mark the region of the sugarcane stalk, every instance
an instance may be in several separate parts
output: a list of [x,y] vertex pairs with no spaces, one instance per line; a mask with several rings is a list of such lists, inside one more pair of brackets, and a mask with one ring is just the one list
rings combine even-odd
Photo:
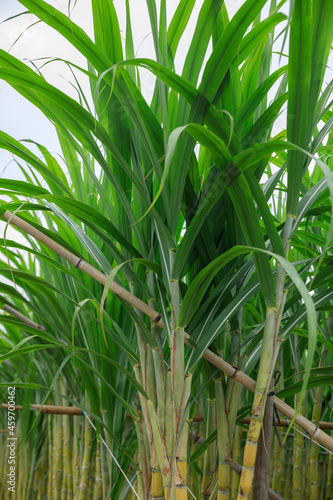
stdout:
[[98,437],[97,441],[96,450],[96,475],[94,489],[94,500],[103,500],[103,489],[102,478],[101,457],[101,450],[102,444],[100,439]]
[[156,451],[160,466],[160,468],[163,480],[164,492],[168,489],[170,482],[170,478],[171,470],[170,465],[165,448],[161,435],[161,432],[159,427],[158,420],[154,406],[153,402],[150,399],[147,403],[152,429]]
[[[315,443],[311,443],[310,458],[310,478],[311,482],[310,491],[311,499],[314,499],[318,498],[319,492],[319,482],[318,478],[319,472],[318,462],[319,454],[319,446]],[[321,386],[314,389],[314,399],[312,415],[312,421],[317,425],[319,425],[321,415],[322,407],[322,403],[325,387]],[[327,350],[323,345],[322,355],[325,360],[327,357]],[[322,363],[320,361],[320,366]]]
[[[148,302],[148,303],[152,309],[154,309],[156,305],[155,285],[154,274],[149,268],[146,272],[148,289],[149,289],[151,296],[151,297]],[[161,353],[163,352],[163,345],[161,335],[161,329],[152,319],[151,321],[151,325],[153,338],[154,338]]]
[[171,461],[173,450],[174,433],[173,416],[172,393],[172,377],[171,370],[168,370],[166,374],[166,387],[165,420],[165,445],[169,461]]
[[145,441],[144,436],[145,434],[141,420],[135,421],[135,424],[138,443],[138,452],[140,468],[141,469],[140,474],[140,478],[138,475],[138,489],[141,484],[142,488],[145,493],[141,498],[147,498],[147,494],[150,488],[150,482],[149,471],[148,467],[147,456],[145,448]]
[[[260,360],[257,380],[252,408],[252,416],[244,452],[244,458],[242,471],[239,488],[238,500],[244,500],[248,498],[250,494],[254,475],[254,468],[256,457],[258,441],[261,427],[261,415],[264,410],[264,398],[268,390],[271,380],[274,367],[278,354],[280,345],[276,343],[285,302],[287,295],[284,286],[286,273],[283,267],[278,264],[276,274],[275,285],[276,303],[276,307],[268,307],[266,312],[265,325],[263,336],[263,342]],[[289,238],[291,233],[294,220],[292,216],[287,216],[284,228],[282,242],[285,252],[287,258],[290,243]]]
[[216,409],[217,425],[218,451],[219,456],[218,477],[218,489],[217,500],[230,500],[231,486],[231,471],[230,467],[232,459],[231,454],[232,445],[229,424],[229,420],[227,412],[225,396],[222,384],[222,379],[215,380]]
[[[279,493],[280,492],[282,493],[283,489],[280,488],[281,484],[282,470],[282,462],[284,450],[281,450],[279,442],[275,434],[274,443],[274,463],[272,483],[272,488]],[[284,374],[283,353],[283,349],[279,353],[277,366],[279,370],[281,374],[280,378],[281,380],[279,387],[280,386],[282,390],[284,387]],[[276,423],[275,421],[276,425],[280,425],[281,421]],[[284,421],[286,425],[286,427],[288,422]]]
[[164,498],[165,491],[164,488],[163,480],[160,463],[159,461],[155,444],[155,441],[153,441],[151,449],[151,471],[152,475],[151,484],[151,499],[157,499]]
[[155,410],[157,407],[157,399],[156,390],[155,371],[152,348],[148,345],[146,345],[146,358],[145,371],[146,375],[145,380],[146,380],[145,387],[146,392],[151,400],[154,404]]
[[184,390],[180,410],[180,414],[176,432],[177,437],[176,450],[176,469],[178,472],[176,479],[176,500],[187,500],[188,495],[186,486],[187,484],[187,452],[188,444],[189,424],[188,426],[189,400],[191,391],[192,375],[187,373],[184,383]]
[[[143,387],[146,387],[146,369],[145,371],[146,363],[146,350],[147,344],[141,331],[139,326],[135,321],[135,326],[137,337],[138,348],[139,352],[139,356],[141,367],[145,367],[142,371]],[[137,313],[140,318],[141,320],[142,318],[142,308],[138,307],[134,307],[135,312]],[[135,297],[134,296],[134,284],[132,283],[130,284],[131,296]]]
[[93,438],[92,449],[90,464],[89,472],[88,485],[88,491],[89,499],[93,499],[94,497],[95,486],[96,472],[96,464],[97,466],[96,459],[96,447],[93,451],[93,449],[95,446],[96,440],[97,439]]
[[[294,450],[293,483],[293,496],[295,500],[302,500],[303,495],[302,486],[302,476],[303,454],[304,436],[298,432],[295,432],[294,441]],[[300,353],[298,340],[295,336],[295,382],[299,382],[301,379],[300,373],[301,369]],[[303,397],[302,404],[300,412],[303,415],[306,410],[303,405],[303,404],[306,397]],[[299,394],[295,394],[295,405],[297,408],[299,401]],[[294,427],[297,429],[297,426]]]
[[[179,283],[178,279],[169,278],[170,297],[171,301],[172,313],[171,321],[172,329],[175,329],[177,324],[179,314],[180,306],[180,300]],[[169,253],[169,258],[170,268],[172,272],[174,262],[177,254],[177,249],[172,249]]]
[[[55,475],[53,480],[55,487],[55,500],[61,500],[62,492],[63,466],[63,459],[64,437],[62,419],[60,416],[55,416],[54,422],[55,426],[56,434],[56,439],[54,440],[55,464]],[[58,393],[62,394],[63,390],[63,385],[58,381]],[[61,402],[61,397],[57,394],[55,395],[59,407]]]
[[284,480],[282,483],[283,487],[284,487],[283,494],[286,498],[289,498],[292,490],[292,486],[293,458],[293,451],[292,447],[293,435],[289,434],[286,448],[285,463],[285,467],[283,476]]
[[89,421],[85,418],[84,446],[84,452],[82,464],[81,469],[81,477],[79,491],[79,500],[89,500],[89,478],[90,468],[92,449],[92,427]]
[[[327,473],[326,492],[325,500],[332,500],[333,498],[333,454],[329,454],[328,461]],[[333,437],[333,433],[331,430],[331,434]]]
[[[239,424],[236,427],[234,443],[233,451],[233,455],[237,463],[241,463],[242,461],[242,445],[241,441],[242,437],[242,428]],[[236,500],[237,499],[239,484],[239,475],[234,469],[232,472],[232,492],[231,496],[232,500]]]
[[70,416],[65,416],[64,419],[66,423],[65,428],[65,465],[67,481],[67,500],[72,500],[74,496],[73,477],[73,446],[72,431],[71,433],[72,427],[72,420]]
[[175,328],[173,332],[172,353],[171,367],[172,379],[172,392],[174,411],[174,415],[173,420],[175,430],[179,419],[179,414],[184,388],[184,328]]
[[[157,412],[159,427],[161,429],[163,442],[164,441],[165,431],[165,385],[162,354],[157,347],[153,352],[156,385],[157,407]],[[160,498],[164,495],[163,482],[159,464],[155,451],[155,446],[154,449],[154,453],[152,456],[152,492],[153,498]]]
[[262,416],[264,409],[265,399],[268,389],[272,373],[272,346],[274,341],[277,312],[276,308],[268,308],[267,310],[265,327],[264,332],[262,350],[257,381],[252,408],[252,416],[244,452],[243,466],[239,488],[238,500],[244,500],[248,498],[250,494],[254,475],[254,469],[258,443],[261,428]]
[[[205,499],[211,495],[213,490],[215,473],[216,455],[217,448],[215,441],[209,445],[205,452],[204,461],[203,475],[201,489],[201,496],[202,500]],[[208,408],[206,430],[206,438],[216,429],[216,401],[208,399]]]
[[258,448],[255,465],[255,471],[253,485],[253,498],[263,499],[268,498],[269,490],[270,467],[270,463],[272,439],[273,402],[272,401],[272,396],[267,396],[267,400],[264,413],[263,424],[259,439]]
[[83,423],[82,419],[74,419],[73,426],[73,464],[72,468],[73,472],[73,483],[74,497],[76,499],[79,486],[80,474],[79,466],[80,456],[80,447],[82,431]]
[[[150,417],[147,404],[147,401],[139,391],[139,398],[142,410],[143,418],[144,416],[145,427],[144,427],[148,442],[145,447],[146,459],[147,463],[150,463],[150,452],[153,440],[152,423],[151,425]],[[135,376],[139,384],[143,385],[142,376],[142,371],[140,365],[135,365],[133,368]]]
[[159,425],[161,429],[163,436],[163,440],[165,435],[165,409],[166,387],[166,383],[164,370],[163,365],[163,357],[161,352],[158,347],[153,350],[153,354],[155,373],[156,386],[157,404],[157,410]]
[[[105,285],[107,281],[107,277],[95,268],[60,245],[58,244],[28,223],[24,221],[7,210],[1,217],[33,237],[64,258],[69,262],[90,276],[97,281]],[[325,433],[318,430],[314,424],[299,414],[295,416],[296,412],[285,403],[275,396],[274,403],[278,410],[291,420],[295,417],[295,422],[299,424],[308,434],[313,439],[333,452],[333,437],[329,436]],[[236,380],[254,393],[256,389],[256,382],[240,370],[237,370],[231,365],[209,350],[206,350],[203,355],[206,360],[221,370],[228,376]],[[165,328],[160,318],[160,314],[132,294],[116,283],[112,282],[110,289],[116,294],[139,309],[162,328]],[[292,225],[292,220],[289,224],[289,216],[286,221],[285,228]],[[185,340],[191,336],[184,334]],[[278,272],[281,266],[278,266]]]

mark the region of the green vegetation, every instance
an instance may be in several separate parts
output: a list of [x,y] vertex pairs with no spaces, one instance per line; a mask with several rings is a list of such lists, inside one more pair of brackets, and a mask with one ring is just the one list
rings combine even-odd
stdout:
[[[319,462],[318,441],[333,453],[333,439],[314,425],[331,419],[333,358],[332,335],[333,133],[332,82],[327,82],[329,59],[333,37],[333,0],[293,0],[286,16],[287,1],[246,0],[230,20],[223,0],[204,0],[182,70],[176,74],[174,60],[182,45],[182,37],[194,8],[195,0],[180,0],[172,20],[166,17],[166,1],[146,0],[156,59],[135,59],[130,2],[126,0],[126,31],[120,28],[116,6],[111,0],[91,0],[95,41],[67,16],[42,0],[19,0],[27,10],[67,39],[88,62],[85,68],[76,68],[77,101],[46,81],[41,71],[0,49],[0,78],[33,104],[53,123],[59,137],[61,159],[39,144],[24,143],[0,131],[0,147],[13,154],[26,181],[1,179],[0,216],[20,230],[26,244],[4,238],[1,242],[0,283],[1,314],[0,363],[2,402],[8,402],[8,386],[16,386],[16,405],[24,405],[15,429],[20,442],[17,460],[19,498],[93,499],[245,499],[251,496],[256,456],[266,401],[276,369],[282,373],[274,393],[307,419],[298,419],[298,429],[314,438],[311,444],[299,433],[286,431],[282,452],[275,437],[270,485],[285,498],[331,498],[333,466],[332,454]],[[32,404],[78,407],[88,416],[45,415],[28,407]],[[145,100],[140,77],[142,68],[157,77],[150,104]],[[252,417],[244,440],[239,422],[246,414]],[[279,114],[286,115],[286,130],[275,132]],[[276,402],[294,426],[295,412]],[[282,51],[279,69],[271,68],[275,51]],[[1,456],[1,484],[5,485],[6,461]],[[84,93],[80,81],[90,81],[91,96]],[[239,480],[233,461],[244,466]],[[7,427],[7,411],[0,414],[3,429]]]

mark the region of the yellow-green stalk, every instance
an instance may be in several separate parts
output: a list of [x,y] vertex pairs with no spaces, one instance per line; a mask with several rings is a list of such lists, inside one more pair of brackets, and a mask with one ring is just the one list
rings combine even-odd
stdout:
[[293,436],[289,434],[289,436],[287,439],[287,444],[286,448],[285,461],[284,474],[282,474],[283,480],[282,484],[283,486],[283,497],[288,498],[292,490],[292,480],[293,458],[293,451],[292,446]]
[[62,487],[63,465],[63,443],[64,439],[63,432],[62,420],[62,416],[58,415],[55,415],[54,422],[55,431],[54,448],[55,466],[53,480],[54,487],[53,494],[55,500],[61,500]]
[[163,485],[165,494],[170,484],[171,472],[170,464],[169,462],[159,426],[157,417],[153,402],[149,400],[147,403],[154,440],[157,455],[163,480]]
[[265,400],[265,395],[267,394],[273,370],[272,361],[272,347],[274,344],[277,312],[277,308],[267,308],[266,319],[263,337],[263,342],[258,375],[252,408],[252,414],[246,443],[244,452],[243,467],[239,487],[238,500],[247,500],[250,494],[254,475],[254,468],[259,437],[261,429],[262,415],[264,410]]
[[166,394],[165,415],[166,413],[165,422],[165,444],[168,458],[170,461],[172,456],[173,450],[174,430],[173,423],[173,417],[172,394],[172,375],[169,369],[166,374]]
[[189,426],[188,422],[189,404],[189,400],[191,392],[192,375],[187,373],[184,383],[184,390],[179,414],[180,412],[176,433],[177,440],[176,449],[176,471],[180,475],[176,475],[176,500],[186,500],[188,491],[186,487],[187,483],[187,456],[188,442]]
[[[283,478],[283,472],[285,449],[281,448],[277,437],[274,432],[274,466],[272,472],[272,489],[278,493],[282,495],[283,489],[283,484],[281,488],[281,482]],[[279,388],[282,390],[284,387],[284,371],[283,354],[283,350],[279,351],[277,367],[281,374],[279,384]],[[283,431],[280,431],[281,436],[280,439],[281,443],[283,440]]]
[[[137,341],[138,345],[140,362],[142,367],[144,367],[146,362],[146,342],[142,333],[137,323],[135,323],[135,327],[137,335]],[[134,307],[134,310],[141,320],[142,318],[142,313],[138,308]],[[132,294],[134,294],[134,283],[130,283],[130,289]],[[146,374],[144,370],[142,374],[144,387],[146,382],[145,376]]]
[[89,500],[89,478],[91,458],[92,448],[92,428],[90,422],[85,418],[84,447],[84,451],[81,469],[81,475],[79,491],[79,500]]
[[[242,432],[243,428],[239,425],[237,425],[235,431],[235,435],[233,449],[233,455],[234,459],[238,464],[242,464]],[[239,484],[240,476],[237,472],[233,470],[232,473],[232,490],[231,499],[235,500],[237,499]]]
[[92,450],[90,462],[89,475],[88,482],[89,500],[94,498],[94,494],[95,487],[96,469],[96,447],[95,449],[96,439],[92,438]]
[[139,464],[141,469],[140,474],[140,479],[138,476],[138,487],[142,484],[143,491],[148,492],[150,487],[150,480],[149,469],[147,460],[147,456],[145,448],[144,431],[142,422],[143,421],[139,420],[135,422],[136,432],[138,444],[138,452]]
[[[164,443],[165,429],[165,384],[166,384],[164,376],[163,361],[162,355],[158,347],[153,352],[154,365],[155,369],[156,390],[157,402],[157,412],[158,422],[162,435],[162,439]],[[159,462],[157,458],[155,447],[153,449],[151,465],[152,467],[152,498],[160,498],[164,495],[163,482]]]
[[73,452],[72,429],[73,417],[67,415],[63,417],[64,423],[65,432],[64,451],[64,467],[66,479],[66,487],[67,500],[73,500],[73,471],[72,467],[73,461]]
[[[332,500],[333,498],[333,454],[329,454],[328,461],[327,473],[326,492],[325,500]],[[331,435],[333,438],[333,431],[331,431]]]
[[228,415],[226,409],[225,393],[224,392],[221,378],[215,381],[216,409],[217,429],[219,464],[218,469],[218,489],[217,500],[230,500],[231,476],[231,471],[230,467],[231,463],[231,440]]
[[47,415],[48,440],[48,457],[49,469],[47,487],[47,497],[49,500],[52,496],[53,486],[53,466],[54,468],[53,459],[53,431],[52,433],[53,425],[53,419],[54,419],[53,415]]
[[40,485],[39,492],[41,496],[41,499],[45,499],[47,492],[48,469],[48,437],[46,432],[43,442],[42,448],[41,471],[42,475],[41,473],[42,484]]
[[[203,475],[201,489],[201,496],[202,500],[203,500],[210,496],[213,490],[215,473],[216,455],[217,449],[216,442],[212,442],[209,446],[205,452],[204,461]],[[216,428],[216,401],[208,399],[208,407],[206,429],[206,439]]]
[[94,489],[94,500],[103,500],[103,490],[102,479],[101,458],[101,450],[102,444],[100,439],[98,437],[97,441],[96,452],[96,473]]
[[[144,440],[149,442],[145,446],[146,460],[147,464],[150,464],[150,452],[153,440],[153,435],[151,422],[146,400],[139,391],[139,398],[143,417],[145,425],[143,429],[144,431]],[[136,379],[140,385],[143,385],[143,380],[141,366],[136,364],[133,369]]]
[[[103,446],[100,446],[101,466],[102,487],[103,493],[103,499],[106,495],[109,484],[110,471],[109,464],[110,456],[107,449],[104,444]],[[107,425],[107,409],[102,409],[101,411],[104,424]],[[109,444],[108,439],[108,433],[105,433],[104,436],[105,441]]]
[[[294,500],[303,500],[303,495],[302,480],[303,476],[302,472],[303,458],[303,452],[304,438],[302,434],[296,431],[294,435],[294,453],[293,462],[294,460],[293,469],[293,494]],[[301,377],[300,373],[301,371],[301,366],[299,344],[297,337],[295,337],[295,382],[301,382]],[[306,409],[304,404],[307,399],[307,392],[302,401],[300,411],[301,414],[305,415]],[[294,399],[295,403],[295,408],[297,408],[299,401],[299,394],[296,394]],[[300,429],[296,424],[294,428],[300,430]]]
[[[319,488],[318,476],[319,472],[319,466],[318,462],[319,454],[319,447],[316,443],[312,442],[311,444],[310,459],[310,470],[311,486],[310,490],[311,494],[311,498],[318,498]],[[321,386],[314,389],[314,400],[312,416],[312,420],[317,426],[320,420],[322,408],[322,402],[325,386]]]
[[172,392],[174,412],[173,424],[175,429],[176,429],[179,416],[180,407],[183,395],[184,387],[184,328],[176,328],[173,332],[172,353],[171,365],[172,381]]

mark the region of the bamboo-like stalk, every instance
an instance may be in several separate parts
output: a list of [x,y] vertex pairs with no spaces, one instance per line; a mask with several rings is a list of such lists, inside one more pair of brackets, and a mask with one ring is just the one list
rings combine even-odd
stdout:
[[[233,455],[235,460],[235,462],[240,463],[242,462],[242,445],[241,441],[242,435],[242,427],[238,425],[236,427],[234,443],[233,451]],[[231,496],[232,500],[236,500],[237,499],[239,484],[239,475],[233,468],[232,477],[232,492]],[[231,466],[232,468],[232,463]]]
[[288,443],[286,448],[285,463],[284,474],[282,475],[283,479],[282,483],[283,489],[283,495],[287,498],[291,497],[290,496],[290,492],[292,491],[292,478],[293,456],[293,451],[291,445],[291,441],[293,440],[293,436],[289,435],[288,439]]
[[[9,222],[33,237],[54,251],[97,281],[104,285],[106,284],[107,276],[60,245],[29,224],[7,210],[2,217]],[[329,450],[333,452],[333,438],[320,430],[317,426],[301,415],[297,414],[295,417],[295,410],[275,396],[274,403],[278,410],[291,420],[295,418],[295,422],[307,432],[311,439],[321,444]],[[203,355],[206,360],[224,372],[227,376],[232,378],[240,383],[245,387],[253,392],[256,392],[256,382],[240,370],[236,369],[211,351],[207,350]],[[159,314],[142,301],[116,283],[112,282],[109,289],[139,309],[162,328],[165,328]],[[185,339],[190,338],[188,334],[184,334]]]
[[[202,500],[206,498],[211,495],[213,490],[214,484],[216,457],[216,442],[214,442],[209,445],[205,452],[204,461],[203,475],[201,489],[201,496]],[[216,429],[216,401],[208,399],[208,410],[206,428],[206,438]]]
[[48,446],[49,444],[48,452],[49,474],[48,472],[47,494],[47,498],[50,499],[52,495],[53,487],[52,461],[53,441],[53,434],[52,430],[53,426],[53,418],[50,414],[47,418],[48,426],[47,424],[48,430]]
[[281,456],[281,450],[276,434],[274,437],[274,465],[273,469],[272,486],[273,490],[277,491],[278,493],[280,490],[280,485],[282,469]]
[[188,403],[190,398],[192,378],[192,374],[187,374],[185,378],[183,395],[179,414],[180,414],[176,432],[177,437],[176,458],[176,469],[178,472],[178,482],[176,482],[176,500],[187,500],[187,487],[186,489],[187,481],[187,455],[189,428],[187,420],[188,419],[189,407]]
[[[159,427],[161,429],[162,439],[164,442],[165,430],[165,385],[162,354],[157,347],[153,352],[156,385],[157,407],[157,412]],[[154,448],[154,453],[152,463],[152,498],[161,498],[164,494],[163,482],[159,464]]]
[[216,407],[217,428],[219,463],[218,472],[218,489],[217,500],[230,500],[231,478],[231,474],[230,467],[232,459],[231,456],[231,438],[229,426],[229,420],[227,412],[225,397],[222,384],[222,379],[215,380]]
[[9,305],[7,304],[3,304],[2,309],[14,316],[21,321],[30,326],[37,329],[44,330],[45,332],[45,328],[31,320],[21,313]]
[[[144,431],[142,423],[143,422],[138,420],[135,424],[138,443],[138,450],[139,462],[141,470],[140,473],[140,478],[138,474],[138,488],[141,484],[144,492],[148,492],[150,488],[150,481],[148,465],[147,460],[147,456],[145,448]],[[143,497],[146,498],[147,494]]]
[[[57,415],[79,416],[83,416],[83,411],[77,407],[65,407],[54,405],[46,405],[34,404],[30,404],[30,408],[33,410],[37,410],[44,414]],[[21,411],[24,407],[20,405],[16,405],[16,410]],[[8,408],[8,404],[2,404],[1,407],[5,409]]]
[[[62,420],[61,416],[55,416],[53,421],[54,427],[54,437],[55,435],[53,451],[54,449],[54,455],[55,467],[53,471],[53,480],[54,490],[53,494],[56,500],[61,500],[62,492],[63,466],[63,458],[64,438]],[[55,397],[59,407],[62,399],[58,394],[62,394],[63,392],[63,384],[59,381],[57,381],[57,387],[58,393]]]
[[103,500],[103,490],[102,477],[101,456],[101,450],[102,444],[100,439],[97,439],[96,452],[96,475],[94,487],[94,500]]
[[[333,498],[333,454],[330,454],[328,458],[327,476],[326,489],[326,493],[325,500],[332,500]],[[331,435],[333,435],[333,433],[331,430]]]
[[89,478],[91,458],[92,448],[92,427],[89,421],[85,419],[84,445],[84,452],[81,470],[81,476],[79,492],[79,500],[89,500]]
[[262,430],[259,438],[258,449],[255,465],[255,471],[253,485],[253,498],[264,499],[268,497],[271,460],[272,431],[273,407],[272,396],[268,396],[265,408]]
[[[281,481],[283,478],[282,470],[283,466],[285,450],[280,448],[279,440],[278,440],[276,434],[274,437],[274,463],[272,483],[273,490],[282,493],[283,489],[281,485]],[[280,386],[282,390],[284,387],[284,371],[283,354],[283,350],[281,350],[278,357],[277,367],[281,375],[281,381]],[[279,421],[275,421],[276,426],[287,426],[287,420],[281,420]]]
[[181,414],[180,410],[184,389],[184,329],[178,328],[173,329],[171,363],[172,385],[173,418],[174,434],[173,450],[176,450],[178,435],[178,427],[181,420]]
[[48,440],[48,436],[46,435],[43,442],[42,453],[43,457],[42,458],[41,468],[42,472],[42,484],[40,489],[41,493],[41,498],[44,499],[47,495],[48,473],[48,468],[49,464],[48,457],[48,448],[49,444]]
[[165,448],[163,441],[161,437],[161,432],[158,423],[158,419],[155,411],[153,402],[148,400],[147,405],[149,413],[156,450],[159,462],[163,480],[164,491],[168,490],[170,483],[170,478],[171,470],[170,465]]
[[165,406],[166,410],[165,427],[165,445],[167,453],[168,459],[171,460],[173,449],[174,430],[173,421],[173,415],[172,398],[171,400],[172,394],[172,377],[171,370],[168,370],[166,374],[166,401]]
[[[153,439],[152,425],[150,419],[150,417],[147,404],[147,400],[143,397],[141,393],[139,393],[139,397],[145,424],[144,431],[146,437],[144,435],[144,441],[147,437],[148,443],[145,447],[146,458],[147,464],[150,464],[150,450],[152,445]],[[141,365],[135,365],[133,368],[137,381],[142,385],[143,385]]]
[[[265,324],[258,374],[252,407],[251,420],[244,452],[244,465],[241,476],[239,488],[238,500],[244,500],[248,498],[250,494],[254,475],[254,471],[257,449],[261,426],[261,416],[265,406],[265,397],[268,391],[277,357],[279,352],[280,342],[278,342],[278,334],[285,304],[287,292],[284,288],[286,270],[279,264],[277,267],[275,283],[276,307],[269,306],[266,311]],[[287,258],[290,242],[289,240],[292,229],[293,223],[293,217],[287,216],[283,232],[282,243],[285,253]]]
[[[318,479],[319,471],[318,463],[319,453],[319,447],[314,443],[311,444],[310,459],[310,481],[311,479],[310,493],[311,499],[318,498],[319,490],[319,477]],[[321,386],[314,389],[314,400],[312,416],[312,421],[318,425],[320,419],[322,407],[322,400],[324,392],[325,387]]]
[[[294,460],[293,471],[293,496],[295,500],[303,500],[303,491],[302,484],[303,476],[302,472],[303,466],[303,454],[304,438],[302,434],[296,431],[294,438],[294,455],[293,462]],[[301,380],[300,373],[301,369],[300,360],[300,353],[298,341],[297,337],[295,337],[295,382],[299,382]],[[306,407],[304,404],[307,399],[307,395],[305,395],[301,403],[300,413],[304,416],[306,411]],[[299,402],[299,394],[295,394],[295,407],[297,407]]]
[[89,472],[88,485],[88,496],[89,500],[94,498],[95,485],[96,473],[96,447],[93,451],[93,447],[95,447],[96,441],[95,437],[93,439],[92,446],[92,450],[90,464]]
[[277,311],[274,307],[267,310],[265,328],[264,330],[262,350],[257,381],[252,408],[252,416],[244,452],[243,466],[239,488],[238,500],[244,500],[248,498],[250,494],[253,480],[258,441],[261,429],[262,413],[264,410],[265,402],[264,398],[268,391],[267,382],[270,382],[270,377],[272,370],[272,344],[274,341],[274,335],[276,323]]
[[67,500],[73,500],[73,470],[72,466],[73,460],[72,432],[72,422],[71,417],[67,415],[64,419],[65,429],[65,440],[64,445],[65,451],[64,455],[67,486]]
[[61,423],[58,416],[58,422],[55,421],[56,437],[54,441],[55,468],[54,472],[55,474],[53,477],[53,482],[55,486],[54,492],[55,494],[55,500],[61,500],[62,485],[63,467],[63,431]]

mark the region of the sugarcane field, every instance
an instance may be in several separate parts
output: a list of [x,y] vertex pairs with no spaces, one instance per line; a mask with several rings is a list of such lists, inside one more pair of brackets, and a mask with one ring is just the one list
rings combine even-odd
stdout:
[[333,500],[333,0],[0,0],[0,500]]

